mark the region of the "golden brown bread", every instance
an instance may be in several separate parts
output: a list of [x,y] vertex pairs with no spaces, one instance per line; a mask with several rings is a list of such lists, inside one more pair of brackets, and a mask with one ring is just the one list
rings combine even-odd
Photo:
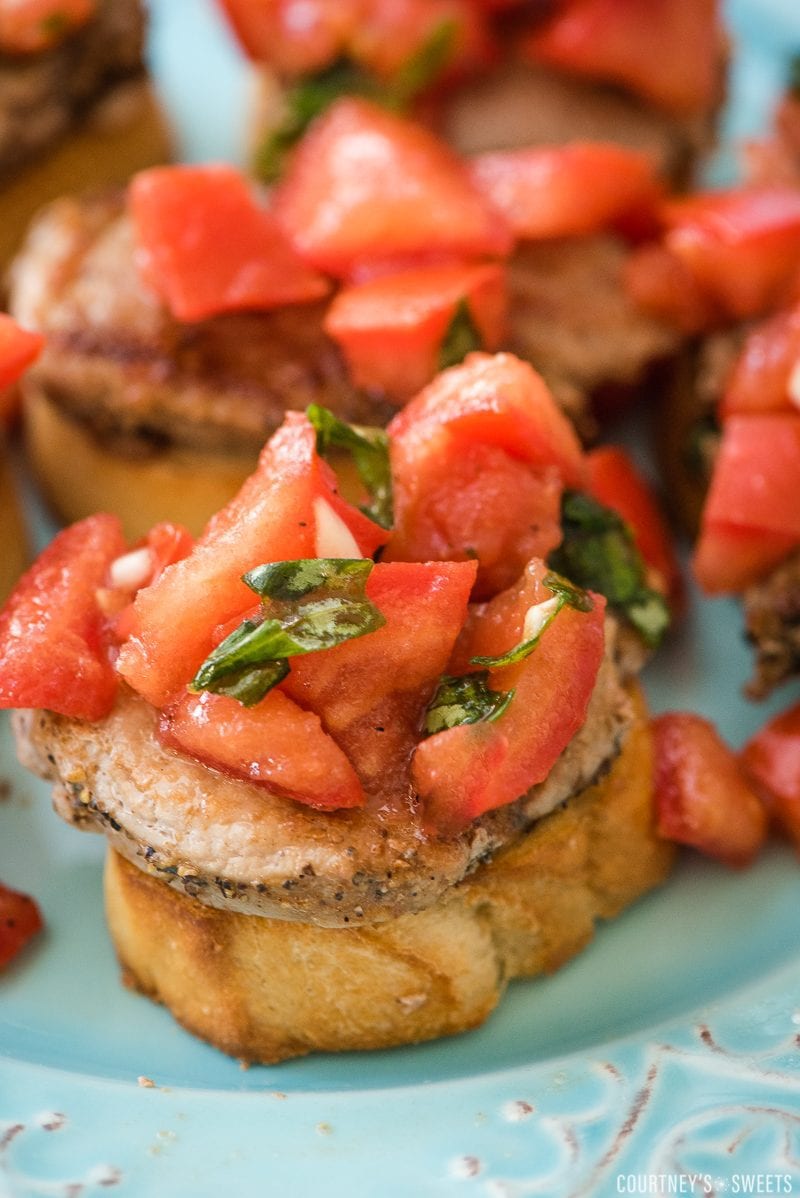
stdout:
[[171,158],[171,136],[154,93],[146,81],[135,79],[121,83],[107,93],[80,127],[76,126],[54,147],[4,181],[0,194],[0,266],[5,267],[18,247],[33,215],[43,205],[77,188],[92,189],[124,182],[136,171]]
[[170,452],[147,455],[112,453],[95,436],[89,425],[62,412],[33,380],[26,382],[24,400],[26,450],[34,472],[51,507],[67,522],[76,521],[97,510],[112,511],[120,516],[126,537],[134,542],[169,513],[171,520],[184,524],[195,535],[199,535],[209,517],[224,506],[253,470],[253,456],[220,453],[199,449],[173,447]]
[[668,875],[674,849],[656,837],[652,809],[652,746],[644,707],[639,701],[636,725],[608,776],[541,821],[527,835],[483,865],[427,909],[374,926],[328,928],[215,909],[183,896],[110,850],[105,875],[108,920],[126,983],[168,1006],[182,1026],[226,1052],[248,1061],[270,1063],[310,1052],[391,1047],[457,1033],[478,1026],[496,1006],[509,979],[555,970],[590,941],[597,918],[610,918]]
[[5,600],[27,563],[28,549],[26,534],[15,491],[9,473],[2,434],[0,434],[0,604]]

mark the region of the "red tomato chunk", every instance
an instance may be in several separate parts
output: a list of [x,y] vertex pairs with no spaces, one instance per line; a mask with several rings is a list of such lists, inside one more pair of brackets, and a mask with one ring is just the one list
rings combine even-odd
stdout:
[[471,182],[465,166],[446,144],[422,127],[359,99],[342,99],[315,122],[295,152],[286,175],[275,191],[274,209],[299,254],[312,265],[333,275],[347,277],[369,259],[448,256],[459,258],[506,253],[511,246],[508,231]]
[[257,201],[251,185],[238,171],[226,166],[195,167],[179,166],[154,168],[136,175],[129,188],[129,203],[137,241],[137,263],[145,282],[162,298],[178,321],[198,321],[226,311],[272,308],[319,299],[329,291],[329,283],[305,264],[295,253],[274,217]]
[[0,969],[5,967],[43,927],[43,920],[38,906],[34,900],[28,896],[11,889],[0,883]]
[[775,822],[789,837],[800,853],[800,703],[769,721],[744,747],[740,760],[745,771],[764,796],[769,811]]
[[752,862],[766,839],[767,821],[764,807],[744,776],[733,752],[724,744],[714,726],[701,716],[690,713],[669,713],[653,719],[656,753],[655,786],[659,835],[691,847],[734,867],[744,867]]
[[476,186],[503,217],[516,237],[528,239],[546,239],[589,234],[608,227],[631,212],[652,205],[661,193],[653,165],[648,155],[610,143],[575,142],[564,146],[527,148],[478,154],[471,162],[470,173]]
[[[453,834],[487,811],[515,801],[548,775],[557,758],[583,723],[604,651],[604,598],[593,595],[594,607],[587,613],[563,606],[531,654],[522,661],[490,672],[491,689],[516,692],[506,710],[495,721],[454,727],[432,735],[418,745],[412,761],[412,777],[425,806],[425,819],[434,832]],[[478,609],[468,627],[464,644],[459,648],[465,657],[501,655],[524,639],[525,618],[530,608],[553,597],[543,580],[547,572],[544,562],[532,561],[517,584]]]
[[0,615],[0,708],[44,708],[72,718],[100,720],[112,709],[117,689],[117,679],[109,657],[109,635],[96,593],[105,586],[110,564],[126,550],[119,519],[109,515],[96,515],[60,532],[19,582]]
[[187,694],[161,715],[160,734],[164,742],[223,772],[269,788],[273,791],[321,810],[330,810],[363,806],[364,797],[358,778],[344,753],[323,729],[318,716],[302,709],[280,690],[272,690],[256,706],[248,708],[231,698],[206,692],[197,695]]
[[461,303],[465,304],[486,350],[496,349],[504,334],[507,302],[504,268],[498,264],[481,264],[421,268],[381,277],[339,291],[325,319],[325,329],[342,348],[354,382],[361,387],[383,391],[401,403],[413,396],[436,375],[443,341]]
[[523,40],[523,50],[533,58],[576,73],[620,83],[670,111],[683,114],[706,110],[716,99],[722,42],[715,0],[596,0],[569,0],[554,7],[554,14]]
[[367,789],[374,789],[405,770],[412,749],[418,738],[424,711],[445,669],[467,615],[467,605],[476,574],[476,563],[378,563],[367,580],[366,595],[378,608],[387,623],[376,631],[326,650],[292,659],[290,673],[282,686],[300,705],[318,714],[325,727],[349,756]]

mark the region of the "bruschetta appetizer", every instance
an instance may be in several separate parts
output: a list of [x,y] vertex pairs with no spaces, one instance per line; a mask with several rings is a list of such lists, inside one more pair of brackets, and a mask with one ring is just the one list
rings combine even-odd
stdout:
[[[0,704],[16,708],[21,757],[53,784],[56,809],[70,824],[108,836],[106,898],[110,928],[127,982],[166,1004],[188,1029],[238,1058],[269,1062],[309,1052],[405,1044],[466,1030],[487,1018],[509,978],[553,970],[590,940],[596,920],[613,916],[668,874],[673,848],[655,833],[652,742],[634,671],[666,630],[667,602],[638,551],[628,522],[596,497],[584,452],[539,375],[512,355],[473,354],[432,381],[385,431],[352,428],[319,406],[289,414],[263,449],[256,471],[196,540],[176,525],[159,525],[132,547],[112,515],[92,516],[60,533],[22,581],[0,617]],[[335,451],[351,455],[361,490],[354,503],[344,498],[327,458]]]

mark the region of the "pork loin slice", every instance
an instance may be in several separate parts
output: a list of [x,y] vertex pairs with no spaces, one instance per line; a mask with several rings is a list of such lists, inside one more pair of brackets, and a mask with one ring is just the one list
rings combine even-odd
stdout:
[[145,33],[145,15],[140,0],[103,0],[87,23],[51,49],[28,55],[0,55],[0,173],[4,177],[42,153],[83,120],[90,109],[120,83],[144,75],[143,52]]
[[[713,146],[716,112],[681,118],[665,113],[628,92],[613,86],[570,76],[544,66],[506,62],[492,72],[455,90],[444,110],[440,132],[464,154],[536,144],[560,144],[575,140],[610,141],[650,153],[662,174],[678,186],[687,184],[700,154]],[[720,63],[720,99],[722,95],[724,70]]]
[[139,279],[135,265],[132,227],[124,213],[122,197],[115,195],[88,199],[63,199],[48,207],[35,221],[11,275],[10,308],[22,323],[47,334],[47,348],[27,378],[29,387],[43,393],[58,409],[89,426],[102,439],[123,452],[158,453],[171,446],[255,456],[289,409],[304,409],[311,401],[324,404],[345,420],[361,423],[386,423],[393,408],[354,389],[338,350],[321,329],[325,304],[293,305],[271,312],[234,313],[191,324],[177,323]]
[[748,588],[743,595],[747,635],[754,645],[756,661],[754,675],[747,687],[748,694],[755,698],[763,698],[775,687],[800,671],[800,552],[796,552],[778,567],[764,580]]
[[579,426],[585,418],[590,397],[602,389],[631,389],[644,382],[653,363],[676,354],[683,338],[675,329],[641,312],[629,297],[622,277],[628,251],[623,241],[609,233],[522,245],[510,262],[510,351],[531,362],[542,374],[560,405]]
[[19,712],[14,720],[22,762],[54,783],[54,805],[60,816],[82,829],[105,832],[114,848],[129,860],[209,906],[328,926],[381,922],[403,913],[424,910],[501,846],[512,843],[538,819],[593,782],[612,762],[631,721],[631,705],[610,656],[601,666],[585,724],[564,751],[547,780],[514,803],[483,816],[456,838],[439,839],[426,836],[411,788],[371,799],[365,809],[323,814],[248,783],[230,778],[163,747],[156,736],[156,711],[126,690],[109,718],[95,725],[41,711]]

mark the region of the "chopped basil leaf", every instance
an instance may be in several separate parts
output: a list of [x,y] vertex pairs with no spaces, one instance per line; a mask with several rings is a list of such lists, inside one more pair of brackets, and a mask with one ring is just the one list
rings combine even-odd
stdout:
[[530,608],[526,614],[523,630],[524,634],[523,640],[503,654],[496,656],[477,656],[470,659],[471,663],[495,669],[518,663],[530,655],[537,646],[544,632],[550,626],[564,605],[583,612],[592,611],[594,604],[590,595],[557,574],[550,572],[545,577],[543,581],[553,593],[551,597]]
[[288,661],[283,658],[279,661],[251,667],[245,667],[241,670],[222,676],[214,684],[201,687],[190,686],[190,690],[210,690],[237,700],[245,707],[253,706],[260,702],[272,688],[285,678],[289,671]]
[[295,562],[270,563],[250,571],[243,580],[263,598],[263,619],[246,619],[206,658],[189,686],[189,691],[209,690],[236,698],[246,706],[259,702],[289,672],[288,658],[328,648],[375,631],[386,622],[379,609],[365,596],[365,585],[373,564],[370,560],[309,559]]
[[337,559],[315,558],[271,563],[257,567],[243,576],[243,580],[261,599],[289,602],[299,600],[310,593],[323,587],[332,592],[358,593],[363,595],[363,589],[374,563],[368,559]]
[[640,598],[630,603],[625,611],[628,619],[648,646],[654,648],[658,646],[669,628],[670,620],[670,610],[664,597],[660,592],[650,589],[645,589]]
[[439,350],[438,367],[440,371],[461,363],[467,354],[482,348],[482,339],[473,319],[467,300],[463,298],[458,305]]
[[406,62],[400,69],[391,85],[391,93],[398,105],[403,107],[436,81],[450,62],[456,49],[458,27],[456,21],[445,19],[434,28],[429,37]]
[[285,94],[286,115],[278,128],[270,132],[256,154],[255,168],[257,176],[266,182],[274,182],[282,174],[287,154],[303,136],[311,122],[343,95],[358,95],[372,98],[380,102],[380,87],[376,80],[360,67],[345,58],[341,58],[326,68],[297,82],[288,88]]
[[446,19],[435,27],[427,41],[409,58],[390,82],[383,82],[352,60],[343,57],[317,73],[308,76],[289,87],[285,94],[286,115],[278,128],[270,132],[256,154],[255,171],[260,179],[272,183],[283,173],[287,154],[303,136],[311,122],[343,95],[356,95],[368,98],[390,110],[401,111],[422,91],[432,84],[449,62],[456,47],[457,24]]
[[584,493],[566,491],[562,500],[562,543],[547,559],[551,567],[583,587],[597,591],[605,595],[610,605],[624,615],[651,648],[657,647],[669,624],[669,608],[662,593],[647,586],[644,565],[629,527],[619,514]]
[[346,424],[322,405],[310,404],[305,413],[317,433],[317,451],[326,458],[332,450],[339,449],[350,453],[361,480],[371,499],[370,503],[361,507],[364,514],[384,528],[391,529],[393,522],[392,484],[389,460],[389,443],[387,433],[382,429]]
[[496,720],[505,711],[514,695],[514,691],[493,691],[487,686],[488,672],[484,670],[460,676],[443,676],[440,680],[437,690],[428,707],[425,720],[425,732],[429,735],[457,726]]
[[565,604],[581,612],[593,611],[594,603],[591,596],[584,589],[577,586],[561,576],[551,571],[546,574],[543,580],[544,584],[552,591],[563,598]]

